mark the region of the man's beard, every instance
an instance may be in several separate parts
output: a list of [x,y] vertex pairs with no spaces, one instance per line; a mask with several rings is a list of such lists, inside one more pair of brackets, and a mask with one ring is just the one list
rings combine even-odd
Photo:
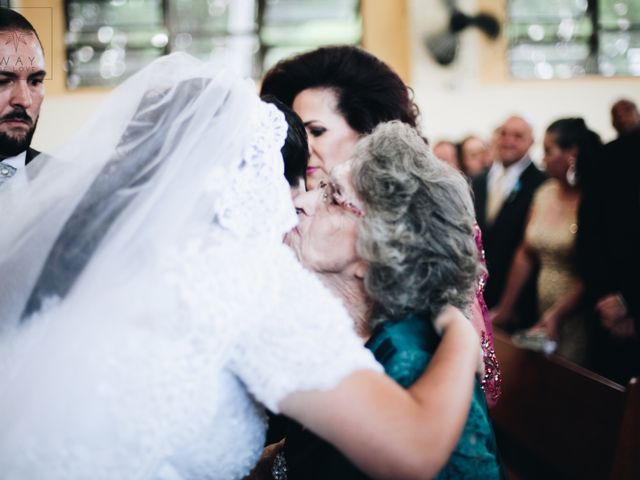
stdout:
[[[15,156],[26,150],[30,146],[37,124],[37,118],[36,120],[28,131],[24,135],[18,136],[14,136],[10,135],[5,132],[0,131],[0,158],[6,158]],[[0,119],[1,120],[9,119],[6,117],[16,117],[23,118],[23,116],[9,114]]]

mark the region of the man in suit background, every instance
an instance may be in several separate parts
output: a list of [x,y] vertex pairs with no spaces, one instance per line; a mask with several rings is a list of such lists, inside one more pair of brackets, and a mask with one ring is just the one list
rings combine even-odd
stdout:
[[[496,142],[497,158],[490,169],[476,176],[472,181],[477,221],[482,231],[489,277],[485,291],[485,300],[490,309],[498,303],[503,292],[515,251],[522,240],[530,205],[535,191],[546,178],[532,162],[529,151],[533,143],[533,129],[529,122],[521,116],[511,116],[505,120],[498,132]],[[521,294],[517,308],[518,318],[500,327],[510,330],[526,327],[534,323],[536,319],[535,284],[535,275]]]
[[605,146],[603,155],[585,191],[581,211],[578,250],[581,273],[585,282],[587,300],[595,309],[599,330],[596,340],[591,368],[607,377],[624,384],[633,376],[640,375],[640,163],[640,115],[634,103],[628,100],[620,100],[612,107],[612,123],[619,134],[618,138]]
[[10,9],[0,8],[0,184],[14,176],[24,178],[24,167],[39,153],[29,147],[36,127],[44,94],[45,63],[43,49],[34,27],[21,15]]
[[628,99],[620,99],[614,103],[611,109],[611,113],[612,125],[618,134],[618,138],[626,136],[635,133],[640,130],[640,112],[634,102]]

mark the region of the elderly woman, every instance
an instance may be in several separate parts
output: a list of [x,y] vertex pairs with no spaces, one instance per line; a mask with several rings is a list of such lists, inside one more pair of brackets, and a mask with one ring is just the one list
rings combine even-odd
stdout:
[[[287,235],[287,242],[305,267],[316,272],[325,285],[341,298],[353,317],[358,333],[388,374],[404,387],[411,385],[429,362],[439,342],[439,335],[430,322],[446,304],[467,308],[481,268],[473,236],[474,222],[473,207],[467,184],[462,175],[437,160],[414,129],[399,122],[390,122],[381,125],[359,143],[353,160],[335,167],[322,188],[299,195],[295,201],[299,214],[299,225]],[[275,479],[366,478],[331,446],[299,427],[291,427],[288,432],[283,449],[274,460],[273,474]],[[460,441],[438,478],[498,478],[500,474],[493,435],[481,383],[477,382],[468,418]]]

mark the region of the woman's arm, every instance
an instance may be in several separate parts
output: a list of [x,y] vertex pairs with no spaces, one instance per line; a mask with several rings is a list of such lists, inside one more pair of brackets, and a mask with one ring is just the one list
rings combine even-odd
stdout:
[[531,329],[537,329],[544,330],[550,339],[557,339],[558,327],[565,318],[576,310],[582,300],[584,293],[584,287],[581,281],[574,289],[559,299],[541,315],[540,320]]
[[533,254],[524,240],[516,251],[508,276],[505,289],[499,303],[490,313],[491,320],[494,324],[499,326],[507,324],[513,315],[515,305],[522,290],[533,270],[536,260]]
[[480,351],[478,338],[469,321],[458,310],[447,309],[439,317],[445,325],[444,336],[426,372],[408,393],[383,374],[367,371],[360,371],[350,374],[331,390],[298,392],[286,396],[279,405],[282,412],[298,421],[337,447],[355,464],[372,477],[382,479],[412,479],[431,478],[439,472],[448,459],[460,436],[469,411]]

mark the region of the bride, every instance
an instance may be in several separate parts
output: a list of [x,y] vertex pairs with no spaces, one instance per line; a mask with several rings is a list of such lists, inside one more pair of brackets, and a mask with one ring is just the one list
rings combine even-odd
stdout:
[[442,343],[430,367],[409,394],[386,377],[355,334],[346,311],[311,274],[304,270],[280,240],[296,221],[279,153],[287,127],[279,111],[259,101],[253,85],[178,53],[156,61],[112,92],[93,120],[65,147],[29,166],[30,184],[14,188],[8,182],[0,190],[0,206],[9,216],[0,233],[0,466],[4,479],[236,479],[248,473],[259,456],[264,440],[264,407],[287,414],[339,448],[362,469],[375,478],[430,478],[443,466],[458,439],[468,412],[479,350],[474,330],[458,310],[448,308],[437,318],[437,327],[444,331]]

